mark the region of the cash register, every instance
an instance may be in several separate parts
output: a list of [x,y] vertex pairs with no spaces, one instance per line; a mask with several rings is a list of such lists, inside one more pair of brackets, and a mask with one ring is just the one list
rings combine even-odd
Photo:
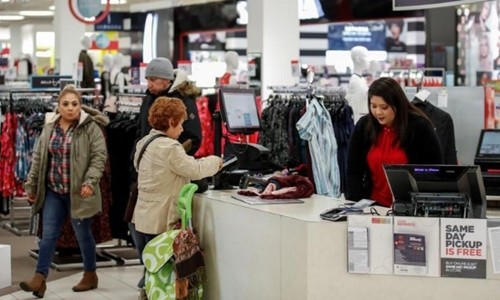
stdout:
[[487,196],[500,196],[500,129],[482,129],[481,132],[474,160],[474,164],[480,166]]
[[[280,168],[269,161],[270,150],[261,145],[245,142],[246,137],[244,136],[261,130],[260,120],[257,107],[255,94],[252,89],[240,88],[228,88],[224,87],[220,89],[220,116],[214,115],[214,120],[221,118],[222,125],[226,127],[228,133],[235,137],[239,137],[240,142],[226,140],[224,152],[224,157],[237,157],[237,162],[231,168],[215,177],[214,188],[221,189],[237,186],[242,176],[255,173],[262,174],[270,173]],[[221,128],[220,124],[215,124],[216,129],[214,141],[214,147],[216,155],[221,154],[219,148],[223,137],[221,132],[216,130]]]

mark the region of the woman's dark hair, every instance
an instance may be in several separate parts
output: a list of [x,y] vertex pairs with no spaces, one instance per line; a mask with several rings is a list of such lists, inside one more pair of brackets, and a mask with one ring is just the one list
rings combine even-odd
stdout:
[[396,133],[396,138],[394,143],[401,142],[402,146],[406,139],[409,115],[417,115],[425,118],[429,120],[426,115],[422,112],[409,101],[405,93],[397,81],[389,77],[382,77],[372,83],[368,91],[368,97],[367,101],[370,113],[367,125],[367,129],[369,137],[372,143],[375,143],[378,135],[383,127],[371,113],[370,104],[370,99],[374,96],[379,96],[394,110],[395,116],[393,127]]
[[404,25],[404,21],[402,20],[390,20],[392,21],[388,21],[388,27],[389,29],[392,25],[396,25],[398,28],[399,26],[399,28],[402,33]]

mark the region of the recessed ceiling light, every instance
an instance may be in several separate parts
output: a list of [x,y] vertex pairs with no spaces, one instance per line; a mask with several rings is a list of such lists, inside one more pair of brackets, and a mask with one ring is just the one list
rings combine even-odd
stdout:
[[51,7],[50,5],[48,9],[52,11],[56,10],[55,9],[55,5],[51,5]]
[[45,11],[20,11],[19,14],[23,16],[53,16],[55,12],[47,10]]
[[1,0],[2,3],[9,2],[11,1],[9,0]]
[[[126,4],[127,2],[127,0],[109,0],[109,1],[111,5],[122,4]],[[101,4],[105,5],[107,2],[107,0],[101,0]]]
[[16,15],[0,15],[0,20],[5,21],[12,21],[23,20],[24,18],[24,16]]

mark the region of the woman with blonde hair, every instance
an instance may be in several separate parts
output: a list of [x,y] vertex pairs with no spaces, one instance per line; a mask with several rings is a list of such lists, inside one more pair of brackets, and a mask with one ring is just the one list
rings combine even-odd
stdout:
[[82,106],[80,94],[73,85],[67,85],[60,94],[58,101],[58,114],[47,120],[32,157],[31,167],[25,187],[29,200],[33,205],[33,214],[42,212],[42,221],[43,231],[39,245],[39,254],[35,276],[29,281],[21,281],[20,286],[24,291],[31,292],[37,297],[43,298],[46,288],[46,280],[55,250],[61,227],[67,216],[71,216],[71,221],[82,255],[84,267],[83,279],[73,287],[73,291],[78,292],[98,288],[98,280],[96,272],[96,246],[91,230],[91,220],[93,216],[101,212],[102,204],[99,182],[102,175],[107,157],[106,144],[100,125],[106,125],[108,121],[107,117],[88,107]]

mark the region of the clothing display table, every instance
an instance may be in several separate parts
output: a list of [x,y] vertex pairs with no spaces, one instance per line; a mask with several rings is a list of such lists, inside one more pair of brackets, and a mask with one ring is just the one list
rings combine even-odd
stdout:
[[385,275],[353,274],[347,273],[347,222],[333,222],[320,220],[319,213],[337,206],[344,201],[316,195],[299,204],[249,205],[232,198],[236,191],[208,191],[194,197],[194,224],[199,233],[201,244],[205,252],[205,259],[207,274],[206,299],[212,300],[241,299],[357,299],[385,300],[397,297],[403,299],[495,299],[500,293],[500,274],[493,274],[491,257],[488,253],[487,270],[487,279],[473,279]]

